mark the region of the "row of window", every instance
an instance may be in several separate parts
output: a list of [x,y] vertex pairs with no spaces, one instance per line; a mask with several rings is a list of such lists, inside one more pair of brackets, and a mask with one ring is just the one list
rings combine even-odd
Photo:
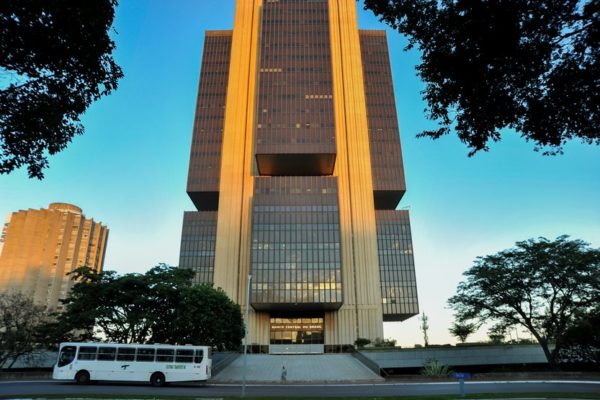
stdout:
[[255,224],[253,227],[253,243],[256,238],[257,249],[262,249],[265,247],[260,245],[266,242],[267,245],[278,243],[318,242],[323,242],[336,243],[340,241],[340,230],[338,224],[329,224],[329,229],[318,230],[310,224],[275,224],[265,225]]
[[[331,250],[340,248],[340,242],[332,243],[325,243],[321,242],[317,243],[313,242],[303,243],[263,243],[262,248],[265,249],[265,244],[267,249],[280,250],[308,250],[312,251],[321,250]],[[258,242],[256,239],[252,241],[257,244],[257,250],[258,248]]]
[[194,250],[215,251],[215,242],[214,237],[210,238],[198,237],[182,237],[181,244],[182,249],[189,250]]
[[264,90],[258,96],[260,101],[258,109],[268,108],[269,103],[283,103],[286,101],[295,105],[306,107],[308,105],[315,106],[312,102],[306,104],[305,100],[320,100],[327,101],[324,103],[317,103],[319,104],[323,104],[331,107],[331,113],[333,113],[333,105],[332,98],[325,97],[319,98],[314,98],[307,99],[303,89],[297,93],[282,93],[282,91],[278,91],[277,93],[265,93],[268,91]]
[[[222,78],[228,77],[228,71],[216,70],[209,70],[205,71],[202,71],[201,76],[200,74],[201,78],[203,75],[212,76],[222,76]],[[206,63],[209,64],[215,64],[213,63]]]
[[126,361],[149,362],[160,362],[197,363],[201,363],[204,357],[203,350],[183,349],[150,348],[144,347],[133,348],[131,347],[108,347],[86,346],[80,346],[77,360],[96,361]]
[[[291,254],[296,254],[298,258],[308,259],[310,257],[318,258],[312,255],[322,255],[327,253],[331,254],[340,252],[334,250],[339,250],[340,246],[339,236],[329,236],[329,238],[339,238],[336,240],[329,240],[325,241],[315,240],[310,242],[304,241],[298,241],[284,240],[296,238],[296,236],[289,235],[284,235],[283,232],[268,232],[272,235],[267,235],[267,232],[260,232],[263,235],[256,233],[253,236],[253,241],[252,250],[268,250],[281,253],[288,252]],[[252,258],[256,261],[258,259]]]
[[263,188],[258,188],[255,190],[255,194],[271,194],[275,193],[284,194],[299,194],[304,192],[308,193],[312,193],[319,192],[323,194],[332,194],[337,193],[337,187],[321,188],[317,189],[313,188],[299,187],[265,187]]
[[[271,205],[267,206],[257,205],[254,207],[254,211],[261,212],[285,212],[294,211],[309,212],[334,211],[338,211],[338,205],[302,205],[292,206],[294,205],[286,206],[275,206]],[[318,189],[307,189],[307,192],[314,191]]]
[[311,223],[307,221],[306,223],[285,223],[286,221],[282,221],[279,223],[274,223],[270,224],[257,222],[253,227],[255,231],[293,231],[297,232],[304,231],[339,231],[339,225],[335,219],[333,223]]
[[380,265],[380,274],[382,282],[410,282],[415,280],[414,264],[404,264],[402,265]]
[[212,250],[193,250],[185,251],[187,250],[182,250],[180,254],[181,257],[200,256],[200,257],[204,256],[209,257],[214,257],[216,251]]
[[326,282],[322,283],[304,282],[298,282],[294,283],[258,283],[252,284],[252,289],[256,291],[275,290],[300,290],[313,289],[317,290],[342,289],[342,283],[332,283]]
[[271,260],[263,262],[253,262],[252,265],[253,270],[261,271],[262,270],[314,270],[327,271],[338,270],[342,267],[340,261],[320,262],[297,262],[275,261],[269,261]]
[[263,42],[262,46],[267,49],[271,47],[275,48],[280,47],[285,51],[291,48],[316,48],[329,49],[329,43],[322,38],[316,37],[301,37],[302,41],[297,42],[293,42],[287,41],[285,43],[275,42]]
[[[256,154],[291,154],[328,153],[332,154],[336,152],[334,135],[328,138],[323,136],[321,131],[312,130],[303,132],[304,138],[299,138],[294,141],[291,138],[287,137],[287,133],[292,134],[291,132],[283,132],[293,128],[287,128],[283,129],[266,131],[271,136],[267,139],[261,138],[256,138],[257,147]],[[271,149],[281,149],[277,151]]]
[[182,240],[213,240],[216,233],[216,220],[208,221],[195,221],[202,223],[191,225],[189,220],[185,220],[184,224]]
[[317,109],[315,108],[299,108],[289,109],[270,107],[272,108],[263,108],[261,113],[270,113],[268,112],[276,113],[279,115],[290,115],[290,116],[299,114],[308,113],[324,113],[326,112],[330,114],[331,110],[322,108]]
[[[253,261],[257,261],[262,258],[267,257],[267,253],[277,253],[278,257],[289,258],[289,261],[300,260],[333,260],[334,254],[337,261],[338,259],[339,240],[334,241],[329,241],[329,246],[327,249],[323,248],[315,249],[313,245],[313,249],[298,249],[297,244],[302,244],[303,240],[298,243],[258,243],[252,246],[252,250],[257,250],[256,253],[262,256],[253,256]],[[321,241],[313,241],[313,244],[323,243]],[[295,250],[290,247],[292,244],[296,244]]]
[[[257,124],[257,129],[266,129],[270,128],[275,129],[281,129],[292,128],[297,129],[304,128],[308,129],[321,128],[332,128],[335,126],[333,122],[329,123],[318,123],[312,122],[310,123],[293,123],[289,124],[281,123],[277,123]],[[286,142],[294,143],[293,138],[287,138]],[[304,141],[296,140],[296,144],[297,143],[309,142],[308,141]],[[315,140],[314,143],[319,143],[319,140]]]
[[285,271],[275,267],[274,269],[261,271],[254,271],[253,280],[255,284],[261,284],[312,283],[317,289],[320,283],[341,283],[341,270],[324,270],[316,271],[298,270],[294,271],[286,270]]
[[292,345],[297,344],[324,344],[324,337],[322,332],[306,331],[276,331],[271,333],[270,344],[288,344]]
[[383,255],[397,255],[406,254],[411,255],[413,254],[412,249],[408,248],[403,248],[405,249],[382,249],[378,251],[378,254]]
[[410,226],[408,222],[400,221],[383,221],[378,218],[377,225],[377,236],[379,240],[392,240],[390,241],[405,239],[410,239]]
[[287,62],[293,62],[313,60],[317,60],[322,61],[323,64],[327,64],[331,62],[330,55],[320,53],[316,54],[311,54],[307,51],[300,54],[295,54],[289,51],[288,54],[282,53],[270,55],[266,54],[262,56],[262,60],[265,64],[268,61],[272,61],[276,60],[283,64]]
[[386,286],[381,288],[382,296],[382,304],[399,304],[413,302],[417,303],[417,294],[416,283],[412,282],[414,286],[392,286],[394,287]]
[[329,303],[338,304],[343,302],[342,291],[340,287],[336,290],[329,289],[299,290],[252,290],[251,304],[297,303],[302,303],[306,304],[315,303]]

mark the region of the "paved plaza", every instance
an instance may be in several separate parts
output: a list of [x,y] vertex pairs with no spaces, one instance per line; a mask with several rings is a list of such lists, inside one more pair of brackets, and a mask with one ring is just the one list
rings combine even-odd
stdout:
[[[287,368],[287,382],[379,382],[384,380],[350,355],[345,354],[299,355],[276,355],[248,354],[247,359],[246,379],[250,382],[281,382],[282,365]],[[227,367],[210,380],[215,383],[240,382],[243,378],[244,358],[242,354]]]

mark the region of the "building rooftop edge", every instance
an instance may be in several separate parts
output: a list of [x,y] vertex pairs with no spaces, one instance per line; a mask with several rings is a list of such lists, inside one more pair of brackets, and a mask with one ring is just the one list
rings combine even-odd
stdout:
[[82,209],[79,207],[69,203],[58,202],[54,202],[49,204],[48,209],[52,209],[56,210],[74,212],[80,214],[82,214]]
[[386,32],[385,30],[373,29],[359,29],[359,31],[362,35],[363,34],[374,36],[386,36]]
[[206,36],[231,36],[233,31],[231,30],[206,30],[205,33]]

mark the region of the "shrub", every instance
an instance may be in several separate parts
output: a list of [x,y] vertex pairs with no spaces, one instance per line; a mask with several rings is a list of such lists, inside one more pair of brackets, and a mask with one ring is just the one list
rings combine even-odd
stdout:
[[432,377],[444,377],[448,376],[451,372],[448,366],[439,361],[435,359],[430,359],[425,362],[421,371],[421,375]]
[[396,343],[396,340],[394,339],[386,339],[376,338],[373,342],[373,346],[376,347],[395,347]]
[[371,342],[371,340],[366,338],[360,338],[360,337],[356,339],[354,343],[357,348],[362,348],[370,344]]

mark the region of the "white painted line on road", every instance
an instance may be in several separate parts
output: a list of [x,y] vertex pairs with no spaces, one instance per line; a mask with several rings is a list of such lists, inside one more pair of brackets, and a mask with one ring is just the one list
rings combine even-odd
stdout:
[[[263,384],[257,383],[247,384],[247,386],[260,387],[279,387],[283,386],[290,387],[324,386],[331,387],[343,387],[354,386],[359,387],[364,386],[368,387],[377,386],[406,386],[429,385],[452,385],[459,382],[448,381],[446,382],[433,382],[379,383],[360,383],[356,384],[348,383],[312,383],[308,382],[279,384],[275,383],[267,383]],[[524,380],[520,381],[465,381],[465,384],[471,385],[478,384],[537,384],[541,383],[564,384],[583,384],[600,385],[600,381],[555,380]],[[0,384],[13,384],[17,383],[21,384],[36,383],[66,383],[65,381],[49,380],[37,380],[25,381],[20,380],[16,381],[0,381]],[[242,383],[209,383],[205,386],[239,387]]]
[[465,384],[474,384],[483,383],[487,384],[494,383],[500,383],[504,384],[513,383],[524,383],[528,384],[535,383],[550,383],[579,384],[588,384],[599,385],[600,381],[588,381],[582,380],[584,381],[570,380],[526,380],[522,381],[465,381]]
[[[247,386],[262,387],[279,387],[283,386],[290,387],[296,387],[325,386],[329,387],[368,386],[405,386],[428,385],[451,385],[458,384],[458,382],[447,381],[449,382],[422,382],[416,383],[412,382],[408,383],[368,383],[354,384],[350,383],[336,384],[328,384],[324,383],[314,384],[309,382],[303,383],[297,383],[276,384],[272,383],[258,384],[257,383],[247,384]],[[465,384],[511,384],[515,383],[522,384],[557,383],[562,384],[585,384],[600,385],[600,381],[548,380],[529,380],[525,381],[465,381]],[[242,384],[228,383],[209,383],[208,386],[237,387]]]

